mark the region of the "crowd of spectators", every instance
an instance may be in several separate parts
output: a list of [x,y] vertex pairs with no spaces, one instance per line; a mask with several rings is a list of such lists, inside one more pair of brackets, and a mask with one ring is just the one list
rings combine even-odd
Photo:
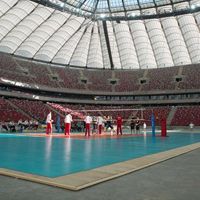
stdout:
[[36,120],[24,120],[24,121],[20,119],[18,122],[10,121],[5,122],[7,121],[5,121],[1,122],[1,129],[2,131],[11,132],[21,132],[21,133],[25,130],[29,130],[33,131],[33,130],[37,131],[39,126],[39,122]]

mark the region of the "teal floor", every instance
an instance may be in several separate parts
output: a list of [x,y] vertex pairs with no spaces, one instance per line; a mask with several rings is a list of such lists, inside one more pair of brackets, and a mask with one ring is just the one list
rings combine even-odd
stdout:
[[45,137],[37,137],[9,134],[0,134],[0,168],[10,169],[27,173],[51,177],[55,177],[91,169],[102,166],[108,165],[114,163],[136,158],[155,153],[179,147],[198,142],[200,142],[200,134],[196,133],[195,134],[185,133],[171,133],[168,137],[164,138],[160,137],[151,137],[150,135],[146,137],[140,136],[128,137],[112,139],[110,138],[105,139],[101,138],[97,139],[89,139],[85,140],[81,139],[61,138]]

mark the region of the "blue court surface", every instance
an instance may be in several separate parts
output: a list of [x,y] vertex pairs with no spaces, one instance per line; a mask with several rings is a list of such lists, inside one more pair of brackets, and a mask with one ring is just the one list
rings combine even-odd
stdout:
[[171,133],[168,137],[164,138],[160,137],[150,137],[152,136],[145,137],[141,136],[129,137],[113,138],[81,139],[62,138],[44,137],[19,136],[12,134],[0,134],[0,168],[4,168],[22,172],[44,176],[52,178],[103,166],[136,158],[146,155],[160,152],[198,142],[200,142],[200,134],[196,133],[195,134],[185,133]]

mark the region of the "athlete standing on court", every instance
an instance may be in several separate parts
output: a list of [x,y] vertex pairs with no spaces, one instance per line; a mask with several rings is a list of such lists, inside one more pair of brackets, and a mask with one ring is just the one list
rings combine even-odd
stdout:
[[51,112],[47,115],[46,122],[46,133],[47,135],[52,134],[52,125],[53,119],[52,121],[52,116]]
[[122,121],[123,123],[122,117],[118,115],[117,120],[117,135],[120,133],[122,136]]
[[90,125],[92,121],[92,117],[91,117],[88,115],[86,116],[84,122],[85,120],[85,136],[88,136],[86,135],[90,136]]
[[97,119],[98,133],[99,134],[103,133],[102,132],[102,128],[104,119],[103,120],[102,116],[98,116]]
[[71,114],[69,114],[71,113],[67,114],[64,120],[65,124],[65,130],[64,134],[69,136],[70,135],[71,125],[72,120],[73,122]]

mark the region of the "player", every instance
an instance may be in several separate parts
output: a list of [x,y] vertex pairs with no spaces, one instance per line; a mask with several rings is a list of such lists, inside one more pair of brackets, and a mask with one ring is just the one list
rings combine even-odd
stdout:
[[111,130],[111,134],[113,131],[112,120],[112,116],[107,116],[106,119],[106,132],[110,127]]
[[143,128],[144,136],[146,136],[146,130],[147,126],[145,122],[143,124]]
[[69,114],[67,114],[64,120],[65,126],[65,130],[64,134],[68,136],[70,136],[71,124],[71,123],[73,120],[72,121],[72,116],[69,112]]
[[138,117],[136,120],[135,126],[136,130],[136,134],[139,134],[140,132],[140,122]]
[[90,125],[92,121],[92,117],[91,117],[88,115],[86,116],[84,122],[85,120],[85,136],[90,136]]
[[130,127],[131,129],[131,133],[132,135],[134,131],[134,134],[136,132],[135,129],[135,118],[132,118],[131,120]]
[[123,121],[121,116],[118,116],[117,119],[117,135],[120,133],[122,136],[122,123]]
[[96,116],[93,116],[92,119],[92,134],[96,134],[97,130],[97,120]]
[[101,116],[98,116],[97,119],[98,133],[99,134],[103,133],[102,132],[102,129],[104,120]]
[[51,112],[47,115],[46,122],[47,126],[46,127],[46,133],[47,135],[52,134],[52,125],[53,119],[52,121],[52,116]]

